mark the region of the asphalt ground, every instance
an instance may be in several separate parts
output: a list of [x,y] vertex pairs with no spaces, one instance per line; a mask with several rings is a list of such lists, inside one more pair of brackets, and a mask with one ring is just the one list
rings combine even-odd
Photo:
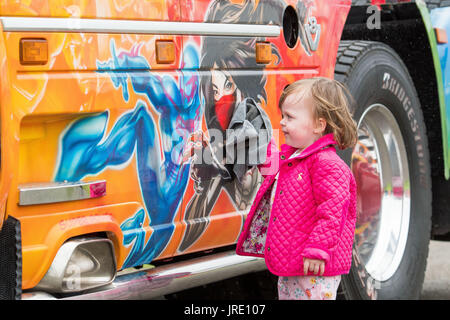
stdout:
[[450,242],[438,241],[430,241],[429,252],[427,263],[427,265],[421,298],[423,300],[450,300]]

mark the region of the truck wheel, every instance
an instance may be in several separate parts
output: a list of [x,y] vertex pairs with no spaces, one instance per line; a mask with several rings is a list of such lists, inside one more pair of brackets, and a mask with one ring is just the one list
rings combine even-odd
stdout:
[[381,43],[365,41],[342,41],[338,51],[335,72],[335,79],[347,85],[355,101],[352,106],[354,118],[358,125],[358,142],[351,156],[348,152],[342,155],[352,168],[358,187],[358,209],[351,272],[342,279],[342,289],[346,299],[419,299],[424,278],[431,227],[431,179],[427,135],[419,100],[413,83],[407,69],[398,55],[389,47]]

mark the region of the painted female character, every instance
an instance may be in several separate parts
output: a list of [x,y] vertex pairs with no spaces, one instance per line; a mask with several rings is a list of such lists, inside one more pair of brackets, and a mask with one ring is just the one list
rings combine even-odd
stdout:
[[[208,217],[223,188],[227,192],[237,210],[245,210],[252,200],[260,177],[255,169],[257,163],[242,163],[230,162],[227,158],[227,129],[236,129],[229,124],[238,117],[240,112],[244,109],[242,121],[246,120],[255,125],[255,129],[262,134],[257,138],[260,147],[265,148],[270,139],[271,127],[267,116],[256,101],[266,100],[265,84],[266,78],[262,66],[256,63],[255,54],[255,38],[242,38],[204,37],[202,49],[201,67],[211,70],[203,73],[200,82],[200,89],[205,102],[204,111],[208,132],[220,132],[223,138],[218,141],[206,142],[207,147],[203,149],[203,154],[213,153],[212,158],[218,160],[211,163],[193,163],[191,167],[191,177],[194,181],[194,187],[195,193],[189,202],[185,212],[186,231],[178,250],[183,251],[190,247],[201,235],[206,230],[209,221]],[[205,22],[250,23],[268,23],[278,18],[270,16],[275,11],[267,2],[268,8],[261,4],[256,6],[255,1],[247,0],[241,4],[237,4],[227,1],[214,1],[211,5],[205,18]],[[246,153],[244,158],[249,159],[249,147],[239,150]],[[247,72],[241,70],[252,70]]]

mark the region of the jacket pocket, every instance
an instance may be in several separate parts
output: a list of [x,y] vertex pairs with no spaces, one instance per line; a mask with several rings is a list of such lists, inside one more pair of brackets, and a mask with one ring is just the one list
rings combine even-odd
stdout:
[[289,266],[290,272],[298,272],[302,270],[303,266],[303,262],[301,254],[303,251],[307,241],[309,234],[298,230],[295,231],[290,240],[290,253]]

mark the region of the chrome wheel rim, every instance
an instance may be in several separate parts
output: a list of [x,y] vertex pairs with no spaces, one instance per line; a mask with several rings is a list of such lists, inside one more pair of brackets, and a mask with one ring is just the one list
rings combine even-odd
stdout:
[[411,203],[410,190],[410,177],[406,149],[400,129],[391,111],[382,104],[373,104],[363,114],[358,124],[358,143],[353,151],[352,158],[352,167],[358,186],[358,212],[355,235],[355,249],[359,260],[373,279],[380,281],[385,281],[392,277],[400,265],[405,249],[408,236]]

